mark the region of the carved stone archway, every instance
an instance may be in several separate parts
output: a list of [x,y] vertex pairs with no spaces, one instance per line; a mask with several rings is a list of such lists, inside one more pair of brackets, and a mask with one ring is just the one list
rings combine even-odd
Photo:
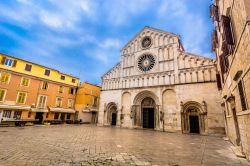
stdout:
[[183,104],[183,102],[182,101],[180,105],[181,107],[181,114],[182,132],[185,133],[192,133],[192,130],[191,125],[192,121],[191,121],[193,117],[197,117],[198,119],[197,118],[199,125],[199,133],[202,135],[207,135],[208,133],[207,116],[207,108],[206,103],[204,100],[201,105],[200,103],[194,101],[190,101]]
[[133,120],[133,126],[136,128],[142,128],[143,126],[143,115],[142,113],[143,109],[142,105],[143,101],[146,101],[143,99],[151,99],[152,102],[153,100],[153,106],[151,102],[151,107],[154,108],[154,123],[155,123],[154,127],[155,129],[159,129],[160,114],[159,111],[159,99],[153,92],[149,91],[143,91],[139,93],[134,97],[133,104],[131,108],[131,117]]
[[[110,125],[116,125],[118,120],[117,121],[118,116],[117,113],[118,115],[117,105],[113,102],[109,103],[106,107],[107,117],[106,115],[107,119],[107,124]],[[115,114],[115,118],[114,120],[114,116]],[[115,124],[114,122],[115,119]]]

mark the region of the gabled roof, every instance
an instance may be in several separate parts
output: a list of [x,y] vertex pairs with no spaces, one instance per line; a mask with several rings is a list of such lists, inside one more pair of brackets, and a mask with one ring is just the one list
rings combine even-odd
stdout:
[[121,62],[118,63],[113,67],[110,69],[105,73],[100,77],[102,78],[110,72],[119,65],[120,65]]
[[128,43],[130,43],[141,33],[145,30],[148,29],[154,31],[156,31],[160,33],[166,33],[173,36],[178,37],[180,40],[180,35],[179,35],[169,32],[155,28],[148,26],[146,26],[141,30],[130,40],[123,46],[121,50],[122,50],[130,44]]

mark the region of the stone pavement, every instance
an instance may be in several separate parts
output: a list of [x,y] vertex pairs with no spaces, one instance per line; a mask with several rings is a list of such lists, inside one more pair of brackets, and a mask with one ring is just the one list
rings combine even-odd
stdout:
[[245,159],[235,157],[230,147],[230,143],[218,137],[181,134],[175,133],[170,133],[147,130],[136,130],[113,128],[90,126],[92,125],[60,125],[56,126],[38,126],[17,128],[11,127],[4,127],[0,128],[0,166],[45,166],[49,165],[58,166],[105,165],[119,165],[123,166],[136,165],[155,165],[185,166],[189,165],[196,166],[202,165],[211,166],[221,165],[222,166],[228,165],[235,166],[250,165]]

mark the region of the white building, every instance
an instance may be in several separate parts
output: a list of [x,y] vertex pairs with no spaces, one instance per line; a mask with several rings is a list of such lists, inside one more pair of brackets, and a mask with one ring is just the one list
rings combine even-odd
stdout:
[[102,89],[100,101],[100,110],[98,120],[100,125],[112,125],[129,128],[152,128],[156,130],[171,131],[181,131],[185,133],[216,134],[220,134],[224,133],[224,119],[220,105],[220,98],[216,83],[216,71],[215,62],[211,59],[185,52],[178,35],[149,27],[145,27],[121,49],[121,62],[108,71],[102,78]]

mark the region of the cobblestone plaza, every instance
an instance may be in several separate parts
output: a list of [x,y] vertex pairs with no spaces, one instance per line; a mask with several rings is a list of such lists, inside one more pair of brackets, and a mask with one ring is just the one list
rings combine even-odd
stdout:
[[132,130],[116,128],[110,128],[87,125],[62,125],[58,126],[38,126],[13,128],[15,127],[0,128],[0,166],[12,166],[16,165],[21,166],[43,166],[52,165],[63,166],[100,165],[120,165],[124,166],[131,165],[169,165],[173,166],[200,165],[228,165],[235,166],[250,165],[245,159],[237,158],[231,149],[231,144],[219,137],[205,136],[186,134],[160,132],[149,130]]

